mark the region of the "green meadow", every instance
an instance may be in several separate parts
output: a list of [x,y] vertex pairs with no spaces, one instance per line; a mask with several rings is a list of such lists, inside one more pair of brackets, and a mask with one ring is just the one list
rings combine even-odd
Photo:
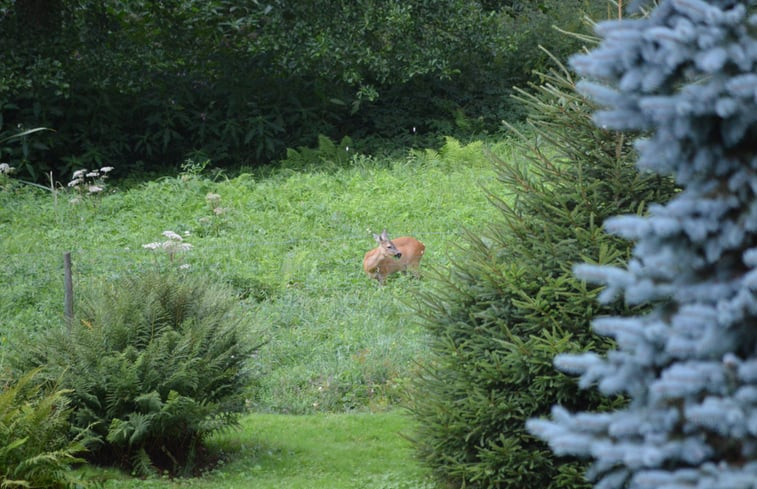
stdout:
[[[99,195],[79,195],[63,182],[48,190],[7,180],[0,191],[0,246],[4,254],[0,300],[2,361],[18,342],[33,341],[36,333],[63,325],[63,253],[72,253],[75,300],[101,281],[137,269],[175,267],[232,286],[253,327],[248,333],[250,342],[265,343],[252,360],[256,380],[249,388],[248,409],[240,430],[217,436],[210,445],[220,452],[221,463],[198,479],[148,481],[158,487],[363,487],[390,488],[431,487],[427,474],[414,462],[407,436],[412,436],[412,423],[402,409],[402,393],[425,350],[424,330],[415,322],[412,310],[415,292],[434,286],[430,275],[444,272],[451,260],[466,249],[459,239],[464,229],[479,229],[497,217],[497,211],[487,200],[485,188],[496,188],[496,178],[487,151],[506,159],[518,158],[511,142],[462,144],[450,138],[439,150],[411,151],[399,157],[383,159],[351,154],[349,162],[283,163],[279,169],[226,175],[201,165],[187,165],[179,175],[126,185],[107,185]],[[412,235],[424,242],[427,248],[421,267],[426,277],[393,275],[382,288],[362,271],[363,254],[376,245],[371,235],[386,228],[391,236]],[[143,246],[165,240],[164,231],[177,232],[191,248],[171,254]],[[136,484],[120,473],[84,470],[116,487]]]

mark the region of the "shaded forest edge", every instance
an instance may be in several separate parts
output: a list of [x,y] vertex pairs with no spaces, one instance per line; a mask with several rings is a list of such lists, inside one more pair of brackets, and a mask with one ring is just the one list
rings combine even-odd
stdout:
[[185,160],[211,160],[217,167],[254,167],[280,159],[288,148],[313,146],[321,134],[337,141],[349,136],[362,152],[374,154],[388,147],[437,146],[440,134],[464,139],[498,131],[503,120],[516,121],[524,111],[510,96],[513,86],[525,86],[549,61],[538,45],[545,45],[560,58],[578,48],[575,40],[553,29],[581,30],[583,16],[591,6],[586,0],[532,2],[506,1],[429,0],[399,3],[384,0],[375,2],[191,1],[86,2],[73,0],[1,0],[0,5],[0,48],[5,55],[0,71],[0,139],[40,126],[53,129],[17,143],[0,143],[0,160],[14,165],[20,178],[42,182],[50,170],[60,180],[80,168],[118,167],[120,176],[137,173],[167,173],[177,170]]

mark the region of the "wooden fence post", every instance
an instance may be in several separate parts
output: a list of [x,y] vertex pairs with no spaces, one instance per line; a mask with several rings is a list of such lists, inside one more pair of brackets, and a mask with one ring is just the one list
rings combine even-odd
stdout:
[[64,252],[64,312],[66,323],[70,330],[73,322],[73,316],[74,312],[73,305],[73,286],[72,273],[71,252]]

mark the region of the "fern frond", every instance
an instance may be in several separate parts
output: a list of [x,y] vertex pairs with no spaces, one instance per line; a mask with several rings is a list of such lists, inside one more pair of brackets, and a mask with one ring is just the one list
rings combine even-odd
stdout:
[[0,427],[5,428],[0,430],[0,475],[2,479],[1,487],[63,487],[69,485],[70,464],[80,461],[77,455],[85,450],[82,439],[68,440],[69,425],[68,420],[70,412],[66,395],[71,391],[44,389],[46,382],[40,380],[40,368],[27,373],[0,393]]
[[140,476],[149,476],[155,474],[156,470],[152,464],[150,456],[144,448],[137,449],[131,457],[130,462],[133,473]]

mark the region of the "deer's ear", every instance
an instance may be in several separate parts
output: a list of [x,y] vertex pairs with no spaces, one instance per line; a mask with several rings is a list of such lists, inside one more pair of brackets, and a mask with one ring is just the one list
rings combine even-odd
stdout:
[[381,236],[377,235],[378,234],[373,234],[373,236],[374,240],[375,240],[380,243],[381,241]]
[[381,237],[382,240],[389,240],[389,238],[387,234],[387,230],[385,228],[382,232]]

